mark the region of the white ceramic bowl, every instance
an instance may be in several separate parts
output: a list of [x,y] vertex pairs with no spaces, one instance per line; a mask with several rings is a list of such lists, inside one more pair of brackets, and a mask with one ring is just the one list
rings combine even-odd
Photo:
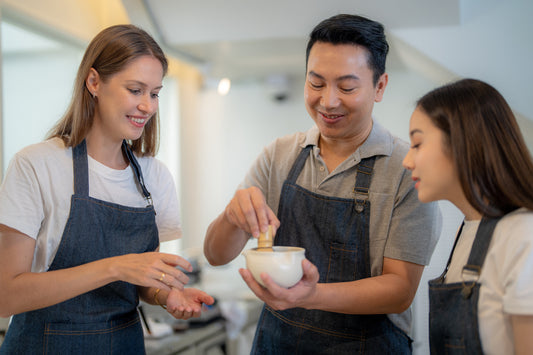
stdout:
[[272,277],[273,281],[282,287],[287,288],[294,286],[303,276],[302,261],[305,257],[305,248],[282,246],[273,246],[273,251],[258,251],[257,248],[245,250],[243,253],[246,259],[246,267],[252,274],[254,278],[259,284],[264,285],[260,277],[261,272],[265,272]]

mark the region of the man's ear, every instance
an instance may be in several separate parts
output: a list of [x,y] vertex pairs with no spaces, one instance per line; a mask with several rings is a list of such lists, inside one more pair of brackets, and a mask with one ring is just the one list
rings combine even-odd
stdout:
[[94,68],[90,68],[90,69],[85,81],[85,84],[87,88],[93,97],[94,97],[98,96],[98,90],[100,82],[100,78],[98,73]]
[[375,102],[380,102],[383,98],[384,93],[388,82],[388,75],[389,74],[386,73],[382,74],[377,83],[375,87],[376,92],[375,93]]

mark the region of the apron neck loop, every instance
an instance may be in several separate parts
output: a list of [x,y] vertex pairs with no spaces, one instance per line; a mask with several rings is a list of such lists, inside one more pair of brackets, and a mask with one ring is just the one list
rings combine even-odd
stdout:
[[126,140],[123,140],[122,146],[123,150],[131,164],[134,174],[138,183],[142,190],[144,196],[150,206],[153,206],[153,203],[150,192],[147,189],[145,185],[144,180],[140,166],[137,160],[134,155],[134,154]]

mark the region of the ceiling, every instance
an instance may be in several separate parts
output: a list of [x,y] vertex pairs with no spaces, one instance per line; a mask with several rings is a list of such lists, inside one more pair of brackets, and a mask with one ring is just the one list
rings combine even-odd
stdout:
[[122,0],[132,23],[136,24],[146,29],[154,35],[168,53],[199,67],[206,76],[217,78],[228,77],[234,81],[276,75],[303,75],[307,36],[314,26],[323,19],[339,13],[352,13],[366,16],[386,24],[391,51],[387,64],[388,68],[402,64],[400,58],[395,55],[393,30],[401,29],[437,26],[456,25],[460,23],[460,0],[447,1],[437,0],[408,0],[404,1],[392,0],[272,0],[266,1],[248,0]]

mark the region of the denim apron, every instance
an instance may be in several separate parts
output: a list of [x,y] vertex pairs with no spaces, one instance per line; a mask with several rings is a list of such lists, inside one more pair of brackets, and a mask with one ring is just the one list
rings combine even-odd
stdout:
[[[274,245],[300,246],[306,249],[306,258],[316,265],[320,274],[319,283],[347,282],[370,277],[369,232],[370,203],[368,199],[368,193],[375,157],[364,159],[358,164],[355,178],[354,199],[337,198],[320,195],[307,190],[296,184],[297,179],[305,164],[307,158],[312,152],[312,146],[308,146],[300,152],[282,188],[278,214],[281,224],[274,240]],[[406,354],[411,353],[411,342],[407,335],[394,325],[386,315],[354,315],[298,308],[281,311],[276,311],[265,305],[259,320],[252,351],[253,354]]]
[[[455,249],[462,230],[461,226],[445,270],[442,275],[435,279],[429,281],[429,296],[430,304],[429,325],[431,354],[483,354],[479,333],[478,322],[478,304],[480,285],[477,281],[466,281],[454,283],[445,283],[445,277]],[[463,268],[463,273],[467,272],[479,277],[493,233],[495,227],[499,219],[487,219],[483,218],[477,230],[467,264]]]
[[[138,298],[136,286],[123,281],[117,281],[55,305],[44,308],[15,315],[8,329],[0,354],[145,354],[142,326],[137,312]],[[96,260],[131,253],[140,253],[154,250],[159,246],[158,231],[155,222],[155,213],[149,193],[145,188],[139,164],[124,141],[123,145],[143,194],[150,203],[147,207],[139,208],[123,206],[89,197],[88,170],[86,144],[84,140],[79,146],[73,147],[74,186],[75,192],[71,199],[70,213],[56,254],[49,270],[63,269],[85,264]]]

